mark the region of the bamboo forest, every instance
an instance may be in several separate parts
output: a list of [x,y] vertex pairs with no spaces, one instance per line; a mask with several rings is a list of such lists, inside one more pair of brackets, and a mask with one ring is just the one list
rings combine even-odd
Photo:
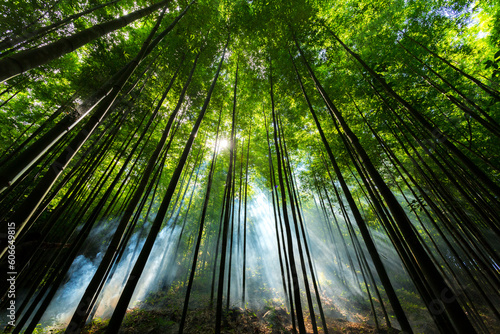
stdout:
[[7,333],[301,333],[500,333],[500,2],[489,0],[50,0],[0,1],[0,331]]

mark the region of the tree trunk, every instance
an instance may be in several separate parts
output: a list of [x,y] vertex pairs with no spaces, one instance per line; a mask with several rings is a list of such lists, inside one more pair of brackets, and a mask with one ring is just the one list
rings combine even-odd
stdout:
[[412,333],[411,327],[394,290],[391,283],[384,266],[366,225],[360,213],[342,174],[331,149],[310,101],[307,95],[294,62],[292,59],[300,86],[314,120],[322,141],[334,168],[335,173],[345,195],[369,253],[375,266],[397,318],[400,325],[405,332]]
[[283,214],[286,232],[288,253],[292,278],[293,293],[293,297],[291,296],[295,301],[296,315],[300,334],[305,334],[306,332],[304,321],[300,295],[300,288],[295,260],[291,228],[288,214],[286,196],[286,190],[283,178],[281,155],[279,147],[277,128],[277,120],[275,115],[274,104],[272,73],[270,73],[270,82],[271,90],[270,88],[274,129],[273,133],[277,158],[277,167]]
[[63,38],[57,41],[41,47],[21,52],[0,60],[0,83],[22,73],[51,61],[73,51],[90,42],[111,32],[126,26],[131,23],[146,16],[167,5],[170,0],[164,0],[150,6],[113,20],[84,30],[71,36]]
[[220,333],[222,325],[222,316],[223,296],[225,272],[225,268],[227,248],[227,242],[230,216],[230,212],[232,208],[231,201],[233,183],[233,179],[235,140],[236,107],[237,99],[238,67],[237,64],[235,75],[235,80],[233,98],[232,123],[231,131],[229,165],[226,180],[226,190],[225,192],[226,196],[224,199],[225,204],[224,209],[224,218],[222,224],[222,232],[221,257],[219,271],[219,279],[217,293],[215,329],[215,333]]
[[[199,57],[199,53],[194,62],[188,79],[185,84],[178,100],[177,106],[172,113],[163,132],[162,136],[150,158],[146,167],[143,172],[139,185],[124,212],[112,239],[100,264],[80,301],[78,306],[66,331],[68,333],[79,332],[84,324],[88,315],[91,310],[103,278],[109,270],[118,248],[123,238],[123,234],[135,209],[141,198],[146,187],[159,155],[163,149],[171,128],[176,116],[182,105],[188,87],[194,72]],[[176,72],[172,78],[169,85],[158,103],[154,113],[157,114],[161,106],[174,82],[178,72]]]
[[212,158],[210,169],[208,176],[207,187],[201,215],[201,218],[198,235],[193,255],[193,259],[188,283],[186,291],[182,314],[179,326],[179,330],[178,334],[183,334],[184,326],[188,309],[189,301],[197,263],[198,255],[202,238],[205,220],[208,207],[208,203],[210,198],[210,194],[212,186],[213,174],[215,167],[215,163],[217,155],[217,142],[219,133],[220,121],[221,123],[222,109],[219,115],[219,117],[217,128],[215,144],[214,151]]
[[[127,64],[104,84],[99,89],[71,114],[65,117],[55,126],[46,133],[7,165],[0,169],[0,193],[10,186],[32,165],[61,138],[91,112],[93,108],[105,98],[113,94],[118,94],[127,80],[126,76],[128,72],[132,73],[139,64],[159,43],[173,28],[179,20],[183,17],[194,1],[193,0],[174,20],[168,27],[153,40],[151,42],[151,35],[148,39],[149,44],[145,50],[140,50],[141,57],[136,57]],[[123,83],[119,81],[126,78]],[[156,33],[157,26],[154,30]],[[97,110],[94,115],[98,114]],[[66,107],[64,106],[58,109]]]
[[[361,161],[386,202],[392,214],[414,257],[413,260],[422,271],[431,289],[436,302],[446,311],[448,317],[458,333],[476,333],[474,328],[458,303],[455,294],[445,281],[420,243],[411,226],[411,223],[396,198],[378,172],[364,149],[359,142],[358,138],[352,131],[345,121],[339,110],[334,105],[315,76],[300,48],[296,40],[296,42],[305,64],[316,87],[333,117],[340,125],[342,129],[359,156]],[[408,110],[415,110],[402,100]],[[442,311],[435,315],[442,316]],[[384,83],[391,92],[393,90]],[[429,309],[435,305],[427,305]]]
[[173,174],[165,195],[159,208],[155,219],[152,225],[147,238],[127,282],[106,330],[106,334],[113,334],[118,332],[120,326],[133,293],[141,275],[160,229],[165,215],[178,182],[180,176],[201,123],[205,114],[221,68],[224,59],[225,53],[229,39],[228,39],[215,76],[207,95],[199,116],[194,125],[179,162]]
[[51,24],[43,27],[31,32],[25,31],[22,35],[12,38],[7,38],[0,42],[0,52],[7,49],[17,46],[17,45],[33,39],[42,37],[48,33],[52,30],[57,29],[67,23],[80,17],[93,12],[99,9],[116,3],[122,0],[113,0],[113,1],[95,6],[91,8],[58,21]]

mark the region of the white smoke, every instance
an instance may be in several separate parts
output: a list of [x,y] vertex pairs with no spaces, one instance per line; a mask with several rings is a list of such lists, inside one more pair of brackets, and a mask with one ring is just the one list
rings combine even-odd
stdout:
[[[54,325],[67,324],[70,320],[86,288],[96,271],[108,243],[100,245],[98,254],[92,255],[85,251],[75,259],[68,272],[66,281],[58,290],[47,310],[41,320],[42,324]],[[160,277],[167,282],[171,282],[175,273],[175,265],[170,262],[164,262],[169,264],[168,270],[161,270],[160,265],[164,256],[169,258],[175,245],[179,228],[164,227],[160,232],[151,253],[143,273],[139,281],[129,305],[133,305],[144,299],[148,292],[155,287]],[[107,282],[99,298],[99,304],[93,317],[106,318],[110,317],[118,301],[123,288],[144,243],[145,237],[138,229],[130,239],[121,260],[114,269],[113,274]],[[102,240],[110,240],[111,232],[114,232],[115,228],[104,235],[98,224],[91,232],[86,242],[87,248],[93,248]]]

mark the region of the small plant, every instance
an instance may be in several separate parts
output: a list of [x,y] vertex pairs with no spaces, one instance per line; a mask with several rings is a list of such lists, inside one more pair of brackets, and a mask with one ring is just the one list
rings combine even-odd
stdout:
[[45,330],[42,326],[41,324],[37,324],[37,325],[34,330],[33,333],[36,334],[41,334],[45,332],[44,330]]

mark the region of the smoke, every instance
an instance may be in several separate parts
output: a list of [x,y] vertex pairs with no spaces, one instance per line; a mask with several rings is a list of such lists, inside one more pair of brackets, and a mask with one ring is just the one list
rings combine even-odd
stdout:
[[[352,218],[353,230],[349,231],[348,226],[341,214],[336,214],[335,218],[330,214],[326,217],[315,209],[313,203],[304,203],[303,212],[304,235],[298,221],[288,209],[293,250],[288,249],[286,231],[279,221],[276,225],[271,196],[254,187],[254,194],[247,204],[246,247],[244,253],[244,204],[237,199],[231,212],[223,294],[231,307],[244,307],[258,310],[268,305],[289,308],[287,293],[292,282],[287,273],[287,262],[293,252],[301,293],[303,310],[307,310],[305,291],[306,274],[312,297],[315,301],[315,291],[311,280],[314,275],[325,314],[331,317],[354,321],[372,322],[373,317],[367,292],[368,285],[374,301],[377,314],[381,318],[381,308],[371,280],[364,281],[362,272],[370,269],[390,315],[391,310],[363,241]],[[178,281],[177,288],[182,290],[171,290],[180,297],[184,295],[184,291],[196,238],[201,207],[194,205],[187,216],[187,204],[180,205],[184,207],[175,211],[182,218],[170,217],[168,225],[159,234],[129,306],[133,306],[147,298],[150,293],[169,290]],[[67,280],[60,288],[42,319],[43,324],[67,324],[100,262],[107,244],[101,240],[110,240],[117,224],[105,228],[96,226],[88,236],[86,249],[76,258],[67,275]],[[113,311],[143,245],[149,225],[145,224],[134,231],[121,258],[100,295],[92,317],[109,318]],[[217,242],[217,233],[220,223],[219,219],[213,219],[206,226],[193,289],[200,293],[191,297],[191,306],[197,305],[209,295],[212,288],[212,274],[216,272],[215,291],[217,286],[220,256],[213,263]],[[372,228],[371,233],[396,290],[405,291],[403,296],[419,303],[414,287],[407,275],[396,252],[385,234]],[[185,221],[189,222],[181,234],[181,223],[172,227],[174,221]],[[303,249],[304,263],[300,260],[298,244],[299,238]],[[361,266],[359,260],[364,254],[368,266]],[[352,239],[353,233],[358,237],[359,247]],[[310,253],[311,264],[305,250],[306,243]],[[339,208],[333,208],[335,213],[340,212]],[[212,237],[207,238],[210,228]],[[243,274],[246,280],[243,288]],[[317,303],[313,301],[317,313]],[[213,210],[217,213],[217,205]]]
[[[43,325],[65,325],[69,322],[87,286],[94,275],[116,227],[116,222],[112,228],[105,229],[98,225],[92,230],[87,239],[85,249],[77,257],[69,269],[65,283],[59,288],[51,303],[44,314],[41,321]],[[131,301],[130,306],[144,299],[149,291],[158,288],[158,282],[165,284],[171,283],[176,271],[175,264],[164,260],[171,257],[172,250],[178,235],[178,228],[165,227],[160,232]],[[120,262],[112,269],[112,273],[100,295],[93,317],[106,318],[110,317],[118,301],[123,288],[145,241],[145,235],[142,230],[148,228],[147,224],[135,231],[128,243]],[[168,263],[169,269],[164,270]]]
[[[232,230],[233,246],[230,253],[232,257],[230,270],[226,268],[225,287],[225,297],[227,294],[228,270],[231,274],[230,294],[230,305],[258,309],[269,304],[288,307],[283,280],[288,288],[290,279],[287,275],[286,261],[289,261],[287,245],[287,237],[285,229],[275,224],[271,195],[266,196],[262,191],[255,189],[256,193],[248,203],[248,215],[247,228],[245,305],[242,304],[243,282],[243,229],[241,225],[238,234],[238,224],[236,219]],[[306,242],[310,251],[314,275],[318,283],[320,296],[327,302],[330,315],[344,318],[348,320],[359,321],[356,317],[350,314],[350,305],[354,297],[362,300],[365,294],[358,283],[359,270],[352,244],[347,240],[345,246],[340,238],[348,238],[348,233],[342,218],[337,216],[343,237],[338,234],[336,227],[333,231],[334,241],[325,232],[324,222],[310,209],[305,216],[304,222],[306,234],[306,240],[301,235],[301,245],[304,250]],[[300,288],[304,292],[305,282],[302,272],[302,264],[300,260],[294,222],[291,212],[289,212],[289,218],[291,225],[291,238],[293,242],[293,250]],[[304,266],[308,279],[309,286],[314,297],[309,261],[304,251]],[[239,204],[236,200],[235,214],[237,218],[239,210]],[[278,247],[278,237],[280,242],[281,256],[281,265]],[[226,260],[226,264],[229,268],[229,254]],[[307,300],[303,294],[303,303]],[[232,245],[229,240],[228,248]],[[282,278],[282,269],[284,274]]]
[[[242,281],[243,275],[243,252],[242,248],[243,240],[243,229],[240,229],[240,236],[237,235],[237,228],[233,233],[233,240],[241,240],[235,248],[233,244],[232,256],[233,258],[231,272],[231,278],[236,283],[231,285],[232,289],[231,294],[231,304],[242,307],[259,308],[265,303],[283,297],[282,278],[281,279],[279,256],[274,219],[272,208],[263,194],[259,192],[252,201],[248,202],[247,242],[246,249],[246,299],[246,305],[242,305],[241,302],[243,291]],[[235,207],[235,212],[238,212],[239,207]]]

